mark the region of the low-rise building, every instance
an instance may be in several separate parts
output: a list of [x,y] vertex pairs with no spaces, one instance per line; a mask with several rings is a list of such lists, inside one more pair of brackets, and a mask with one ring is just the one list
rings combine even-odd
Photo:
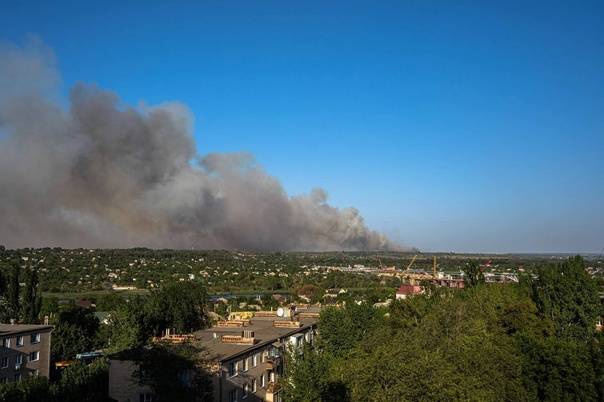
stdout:
[[415,295],[422,294],[424,291],[422,286],[411,284],[404,284],[399,287],[399,288],[396,293],[396,299],[398,300],[407,298]]
[[[318,311],[309,308],[297,310],[284,309],[279,312],[257,312],[249,319],[223,321],[210,328],[187,335],[187,341],[192,342],[203,351],[203,363],[211,377],[215,402],[258,401],[281,402],[278,380],[284,371],[284,355],[288,348],[301,348],[304,343],[313,343],[316,336],[316,330]],[[138,384],[131,374],[137,370],[137,364],[131,360],[116,355],[109,358],[109,396],[119,402],[130,402],[153,399],[153,391],[150,387]],[[174,334],[165,339],[176,339]]]
[[0,383],[4,383],[18,381],[27,376],[37,375],[45,377],[49,377],[51,333],[53,327],[49,325],[0,324]]

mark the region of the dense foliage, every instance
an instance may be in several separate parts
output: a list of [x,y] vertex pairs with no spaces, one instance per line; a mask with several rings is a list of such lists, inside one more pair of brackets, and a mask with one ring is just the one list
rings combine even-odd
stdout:
[[290,355],[287,377],[283,384],[285,401],[407,401],[424,400],[527,401],[544,400],[548,401],[603,400],[603,347],[601,335],[595,333],[595,325],[600,309],[598,292],[593,280],[586,274],[582,259],[576,258],[560,264],[544,266],[535,277],[527,277],[519,284],[483,284],[475,271],[474,281],[465,290],[433,289],[426,295],[395,302],[386,310],[348,304],[343,309],[329,308],[322,312],[320,320],[320,338],[316,347],[305,351],[303,355]]
[[110,402],[107,396],[108,378],[108,369],[106,361],[101,359],[94,362],[89,365],[78,363],[64,369],[60,381],[50,384],[46,378],[38,377],[31,377],[20,382],[0,385],[0,402],[38,402],[42,401],[49,402]]
[[[0,322],[8,322],[12,320],[30,323],[34,323],[38,322],[41,308],[42,300],[39,287],[38,272],[37,264],[26,263],[29,259],[26,257],[24,261],[18,253],[2,264],[0,261]],[[23,280],[25,286],[21,290],[21,280]],[[5,252],[0,251],[0,257]]]

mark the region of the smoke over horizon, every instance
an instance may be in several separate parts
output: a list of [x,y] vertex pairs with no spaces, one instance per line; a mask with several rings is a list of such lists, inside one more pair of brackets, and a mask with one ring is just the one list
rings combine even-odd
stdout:
[[338,209],[328,204],[326,191],[317,188],[308,194],[289,197],[277,179],[265,172],[250,153],[210,153],[204,156],[198,155],[193,138],[193,116],[186,106],[177,102],[135,107],[121,105],[117,95],[89,84],[78,83],[71,89],[67,106],[60,96],[60,78],[52,51],[35,40],[21,48],[8,44],[0,44],[0,243],[10,247],[49,246],[99,248],[123,248],[127,247],[268,250],[303,250],[314,251],[337,250],[392,250],[401,248],[383,235],[368,228],[355,208]]

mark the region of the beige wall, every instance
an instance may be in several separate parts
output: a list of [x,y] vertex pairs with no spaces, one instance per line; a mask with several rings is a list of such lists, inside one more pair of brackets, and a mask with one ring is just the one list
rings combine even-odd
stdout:
[[[0,340],[0,362],[3,357],[8,357],[9,363],[7,368],[0,368],[0,382],[4,379],[9,382],[15,381],[15,374],[20,374],[22,379],[28,376],[37,374],[44,377],[49,377],[50,359],[51,329],[45,329],[41,331],[22,332],[17,334],[3,335],[0,339],[6,339],[10,339],[10,348],[3,348]],[[31,343],[31,333],[40,333],[40,343]],[[36,361],[30,361],[30,352],[39,351],[39,359]],[[19,355],[22,356],[22,363],[20,369],[15,369],[16,362]],[[23,346],[17,346],[17,336],[23,336]]]

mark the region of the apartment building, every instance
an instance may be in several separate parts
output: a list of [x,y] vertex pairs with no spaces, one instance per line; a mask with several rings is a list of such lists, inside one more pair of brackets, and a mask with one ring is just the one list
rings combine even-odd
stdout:
[[0,324],[0,383],[4,383],[18,381],[27,376],[37,375],[49,377],[51,333],[53,326],[47,325]]
[[[214,402],[281,402],[279,381],[284,369],[284,354],[288,348],[301,348],[304,343],[313,343],[316,336],[318,311],[307,309],[295,311],[287,309],[279,315],[275,312],[256,312],[252,318],[248,319],[223,321],[208,329],[185,335],[169,335],[165,339],[180,342],[185,339],[196,344],[204,352],[203,362],[212,379]],[[115,356],[109,359],[109,396],[119,402],[153,401],[153,393],[151,389],[132,380],[132,373],[137,369],[136,362]]]

